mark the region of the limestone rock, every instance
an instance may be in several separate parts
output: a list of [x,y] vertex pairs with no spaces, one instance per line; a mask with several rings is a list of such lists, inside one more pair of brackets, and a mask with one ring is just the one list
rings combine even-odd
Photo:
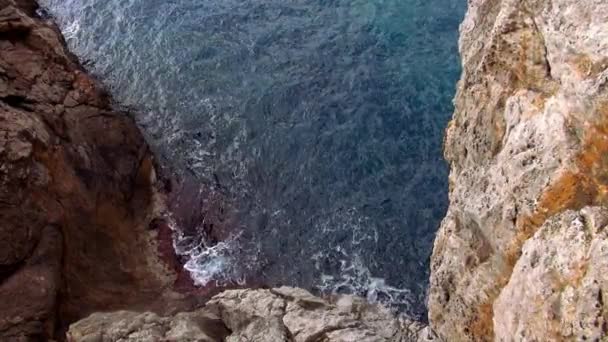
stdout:
[[[431,265],[431,282],[429,294],[429,318],[431,326],[447,341],[535,340],[572,339],[608,334],[608,328],[602,324],[592,329],[587,325],[605,321],[608,317],[602,300],[591,301],[588,292],[595,288],[598,298],[604,298],[605,283],[589,274],[579,280],[591,281],[588,286],[574,284],[559,291],[564,298],[556,299],[557,294],[547,294],[569,276],[559,258],[541,257],[544,263],[535,274],[521,274],[523,265],[530,262],[525,255],[533,250],[566,253],[587,249],[590,259],[582,262],[588,270],[602,269],[603,264],[595,247],[572,240],[569,246],[560,234],[569,234],[571,212],[587,207],[605,207],[608,203],[608,158],[608,2],[599,0],[472,0],[461,28],[460,48],[463,70],[455,101],[455,114],[447,129],[445,144],[445,155],[450,164],[450,205],[435,242]],[[587,237],[600,245],[605,237],[597,232]],[[601,210],[592,216],[600,223],[607,215]],[[595,319],[591,313],[583,315],[584,310],[602,313]],[[546,229],[562,231],[554,234],[542,233]],[[555,304],[551,311],[542,298]],[[566,305],[563,309],[556,308],[559,303]]]
[[210,342],[223,340],[229,332],[219,319],[205,312],[198,311],[178,314],[171,317],[160,317],[152,312],[139,313],[127,311],[120,311],[111,313],[95,313],[87,318],[72,325],[67,335],[68,342],[102,342],[111,341],[154,342],[159,341]]
[[218,341],[239,342],[244,341],[267,342],[342,342],[417,341],[418,337],[423,342],[422,325],[412,324],[397,318],[386,309],[380,306],[367,304],[363,300],[349,296],[342,296],[329,301],[314,296],[302,289],[284,287],[276,289],[242,290],[230,290],[217,295],[202,309],[169,317],[159,317],[151,313],[118,312],[103,314],[95,314],[72,325],[68,333],[69,342],[80,342],[149,341],[170,339],[169,332],[179,341]]
[[607,208],[586,207],[578,211],[567,211],[548,219],[532,238],[524,244],[521,258],[518,261],[508,283],[499,296],[494,305],[494,310],[498,313],[494,319],[496,340],[556,340],[563,338],[579,341],[597,341],[606,336],[607,319],[604,304],[604,297],[608,291],[608,215]]

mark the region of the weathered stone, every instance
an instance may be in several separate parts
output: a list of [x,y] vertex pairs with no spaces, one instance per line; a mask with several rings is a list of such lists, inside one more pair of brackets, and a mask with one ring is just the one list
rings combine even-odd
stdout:
[[152,312],[139,313],[127,311],[119,311],[111,313],[96,313],[72,325],[67,335],[68,342],[112,342],[116,341],[149,342],[165,341],[208,342],[223,341],[229,332],[219,319],[206,312],[198,311],[178,314],[172,317],[160,317]]
[[244,341],[267,342],[310,342],[314,341],[335,342],[374,342],[385,341],[389,342],[410,341],[423,341],[422,326],[397,318],[393,314],[383,307],[366,303],[362,300],[351,296],[341,296],[329,301],[316,297],[302,289],[284,287],[266,290],[234,290],[226,291],[216,296],[203,308],[193,312],[180,314],[170,317],[162,317],[149,313],[118,312],[105,314],[95,314],[71,326],[68,335],[70,342],[98,341],[103,342],[126,341],[147,341],[169,339],[169,327],[182,326],[177,341],[218,341],[239,342]]
[[41,229],[40,237],[35,248],[25,261],[10,274],[2,283],[0,287],[0,340],[4,341],[33,340],[44,340],[53,335],[55,322],[57,295],[61,284],[60,279],[61,259],[63,239],[57,227],[48,226]]
[[[587,206],[606,206],[608,202],[608,180],[605,173],[608,168],[608,43],[608,5],[605,1],[549,0],[469,0],[469,10],[461,27],[460,50],[463,62],[463,70],[455,101],[456,111],[446,133],[445,155],[450,163],[450,206],[436,239],[431,264],[431,285],[429,297],[429,318],[432,327],[447,341],[482,341],[519,339],[510,334],[521,332],[524,340],[575,339],[582,336],[569,330],[575,319],[557,310],[552,320],[545,320],[546,308],[533,293],[544,293],[556,285],[541,277],[527,277],[518,273],[523,246],[552,250],[559,247],[559,236],[537,235],[532,242],[526,243],[545,225],[571,225],[559,218],[569,209],[578,210]],[[582,298],[590,288],[579,285],[567,291],[574,298]],[[560,268],[555,259],[547,259],[542,272]],[[589,260],[590,269],[600,267],[600,259]],[[571,308],[595,303],[576,301]],[[576,245],[564,246],[560,250],[565,253]],[[595,336],[586,328],[581,328],[588,337]],[[607,335],[606,327],[601,325],[598,331]],[[601,241],[602,235],[593,238]]]
[[70,55],[58,30],[53,24],[35,16],[36,3],[32,0],[1,0],[0,5],[0,221],[0,340],[46,340],[59,333],[54,329],[98,310],[114,310],[130,307],[163,311],[194,306],[198,300],[187,301],[170,291],[176,273],[167,268],[157,253],[155,232],[147,230],[148,222],[163,209],[160,195],[155,189],[153,158],[133,120],[123,112],[113,110],[107,96]]
[[532,238],[524,244],[521,256],[517,263],[509,281],[494,304],[495,315],[494,319],[495,335],[497,340],[557,340],[565,338],[578,341],[597,341],[606,336],[607,317],[605,312],[604,299],[608,291],[608,212],[606,208],[586,207],[578,211],[567,211],[548,219]]

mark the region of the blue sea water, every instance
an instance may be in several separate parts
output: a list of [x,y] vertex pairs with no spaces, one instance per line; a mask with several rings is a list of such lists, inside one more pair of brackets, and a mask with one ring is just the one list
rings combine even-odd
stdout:
[[58,21],[71,48],[91,71],[100,77],[120,103],[138,109],[136,117],[154,150],[182,171],[192,173],[202,185],[228,199],[238,226],[228,240],[218,243],[182,236],[176,226],[176,247],[190,259],[186,266],[201,285],[211,281],[245,281],[250,277],[261,277],[270,285],[298,285],[321,293],[349,292],[387,303],[413,316],[423,315],[433,237],[447,208],[447,167],[442,158],[442,135],[453,109],[451,103],[460,71],[457,43],[458,27],[466,7],[464,0],[46,0],[41,2]]

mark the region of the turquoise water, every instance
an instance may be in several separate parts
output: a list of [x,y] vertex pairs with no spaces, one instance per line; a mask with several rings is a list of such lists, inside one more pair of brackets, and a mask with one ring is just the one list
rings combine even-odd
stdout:
[[423,315],[428,265],[434,234],[447,207],[447,167],[442,158],[442,134],[452,111],[452,99],[460,69],[457,47],[458,27],[467,4],[464,0],[187,0],[157,1],[45,0],[44,4],[60,24],[71,48],[92,72],[100,76],[120,103],[138,109],[137,119],[153,148],[179,171],[192,174],[213,198],[221,194],[233,223],[229,238],[220,244],[200,236],[176,233],[176,245],[189,261],[186,265],[200,284],[262,278],[265,283],[299,285],[318,292],[350,292],[388,303],[412,315]]

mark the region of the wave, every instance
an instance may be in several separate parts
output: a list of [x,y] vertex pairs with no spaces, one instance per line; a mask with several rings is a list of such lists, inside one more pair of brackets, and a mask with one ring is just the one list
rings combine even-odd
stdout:
[[390,309],[412,316],[417,315],[418,306],[421,300],[413,291],[407,288],[400,288],[389,285],[384,278],[374,276],[358,253],[351,257],[345,254],[340,261],[340,272],[335,275],[323,274],[315,287],[323,294],[327,295],[348,294],[356,295],[366,298],[368,302],[381,304]]
[[73,40],[77,40],[81,29],[80,26],[80,20],[76,19],[64,26],[63,30],[63,34],[67,42],[68,41],[69,42]]
[[176,254],[186,259],[184,269],[188,271],[195,285],[202,286],[213,284],[220,287],[235,283],[239,285],[243,285],[245,281],[245,277],[237,267],[236,254],[240,248],[239,243],[240,234],[236,234],[231,236],[227,239],[214,244],[210,243],[204,236],[189,236],[179,229],[174,220],[170,219],[170,227],[173,233],[173,246]]

